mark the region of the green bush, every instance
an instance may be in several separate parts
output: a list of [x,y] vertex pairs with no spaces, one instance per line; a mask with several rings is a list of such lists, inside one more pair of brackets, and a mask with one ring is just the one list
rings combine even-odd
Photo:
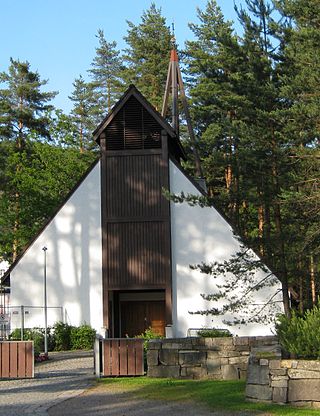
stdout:
[[[56,322],[54,326],[47,328],[48,344],[48,351],[64,351],[74,349],[92,349],[95,340],[96,332],[90,325],[84,324],[78,327],[74,327],[66,323],[60,322]],[[34,347],[35,355],[38,355],[44,351],[44,328],[26,328],[24,331],[24,340],[34,340]],[[10,340],[21,340],[21,329],[15,329],[10,336]]]
[[225,337],[232,337],[232,335],[229,330],[225,329],[217,329],[214,328],[210,329],[204,329],[197,331],[197,335],[200,337],[210,338]]
[[71,349],[83,349],[87,350],[93,348],[96,332],[91,326],[87,324],[84,324],[78,327],[72,327],[71,330],[70,337]]
[[144,348],[144,368],[146,372],[147,370],[147,353],[149,341],[153,339],[163,339],[164,337],[158,333],[154,331],[151,327],[149,327],[141,334],[135,337],[135,338],[139,338],[144,340],[143,346]]
[[135,337],[135,338],[139,338],[144,339],[144,350],[146,351],[148,347],[148,342],[153,339],[163,339],[164,337],[158,333],[154,331],[151,327],[149,327],[141,334]]
[[56,322],[54,326],[55,348],[56,351],[61,351],[70,350],[71,348],[71,336],[72,326],[71,326],[66,323],[60,322]]
[[[30,340],[34,341],[34,351],[35,355],[41,354],[39,353],[44,351],[44,328],[25,328],[23,332],[23,338],[25,341]],[[53,328],[49,327],[48,326],[47,331],[48,351],[53,351],[55,348],[55,337],[53,332]],[[18,329],[13,330],[10,336],[10,340],[21,340],[21,328],[16,328]]]
[[306,311],[302,316],[293,310],[291,319],[289,319],[283,315],[279,316],[276,323],[276,331],[282,348],[296,358],[320,359],[320,305],[316,305],[313,309]]

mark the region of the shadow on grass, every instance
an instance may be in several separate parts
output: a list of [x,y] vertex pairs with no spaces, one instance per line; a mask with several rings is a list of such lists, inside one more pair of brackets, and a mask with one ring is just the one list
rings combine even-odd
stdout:
[[112,385],[128,392],[138,398],[148,400],[158,400],[192,401],[207,407],[213,411],[223,411],[236,414],[242,412],[252,412],[252,414],[276,415],[297,416],[320,415],[320,410],[294,408],[282,405],[272,405],[265,403],[247,402],[245,399],[245,381],[188,380],[158,379],[153,379],[144,377],[138,378],[123,378],[103,379],[100,381],[106,385]]

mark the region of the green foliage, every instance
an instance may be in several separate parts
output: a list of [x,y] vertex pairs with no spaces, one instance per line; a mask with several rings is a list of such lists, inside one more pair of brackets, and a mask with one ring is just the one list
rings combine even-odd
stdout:
[[[39,355],[40,353],[44,351],[44,328],[25,328],[23,332],[23,340],[28,341],[34,341],[34,352],[35,356]],[[48,351],[53,351],[55,348],[55,339],[54,328],[48,326],[47,331]],[[9,339],[12,340],[21,340],[21,330],[22,329],[18,328],[11,332]]]
[[94,85],[91,83],[86,83],[80,74],[80,77],[76,79],[73,84],[74,89],[69,99],[73,102],[73,106],[70,117],[73,124],[76,128],[76,133],[74,139],[81,154],[86,150],[91,150],[97,145],[92,139],[92,132],[102,119],[101,108],[101,104],[97,95],[94,90]]
[[283,315],[279,316],[276,325],[277,334],[281,345],[284,349],[286,351],[298,358],[316,359],[320,359],[320,303],[312,309],[307,311],[301,316],[297,312],[293,311],[291,319],[289,319]]
[[98,93],[100,105],[100,113],[104,116],[106,112],[109,112],[123,91],[123,83],[121,79],[121,74],[123,70],[122,58],[119,51],[116,49],[118,44],[114,41],[109,43],[105,38],[103,30],[99,29],[96,36],[99,41],[99,45],[96,49],[96,54],[91,65],[93,67],[88,71],[92,77],[94,90]]
[[54,328],[55,344],[55,350],[57,351],[61,351],[70,350],[71,348],[71,335],[72,327],[66,323],[64,323],[60,321],[61,322],[56,322],[53,328]]
[[70,337],[71,349],[82,349],[86,350],[91,349],[93,348],[96,332],[91,326],[87,324],[84,324],[78,327],[72,327],[71,330]]
[[42,80],[37,72],[32,72],[30,66],[29,62],[22,62],[11,58],[8,72],[4,72],[0,73],[0,85],[5,87],[0,90],[0,141],[6,139],[15,141],[19,147],[23,146],[24,136],[30,132],[35,132],[41,137],[49,137],[48,126],[49,122],[47,114],[53,107],[47,103],[58,93],[54,92],[44,92],[40,90],[48,82]]
[[[84,324],[78,327],[75,327],[63,322],[56,322],[53,327],[47,327],[48,345],[48,351],[62,351],[80,349],[88,350],[93,348],[96,332],[90,325]],[[37,355],[44,350],[44,328],[34,328],[30,329],[26,328],[24,331],[24,340],[33,340],[35,353]],[[10,340],[21,340],[21,329],[15,329],[10,335]]]
[[144,339],[144,350],[147,351],[149,341],[155,339],[163,339],[164,337],[158,333],[154,331],[151,327],[149,327],[141,334],[135,337],[136,338]]
[[124,38],[128,46],[125,50],[124,61],[126,65],[122,75],[127,85],[133,83],[155,107],[159,112],[161,108],[170,54],[171,44],[171,34],[165,19],[161,13],[161,8],[157,9],[155,3],[152,3],[149,9],[143,12],[141,19],[141,23],[137,25],[129,21],[127,21],[129,27],[127,36]]
[[[218,280],[223,276],[223,281],[215,284],[215,293],[200,294],[204,300],[212,302],[212,306],[204,310],[192,311],[188,312],[192,314],[209,315],[223,315],[228,314],[231,319],[223,321],[225,325],[235,325],[260,322],[269,323],[273,320],[277,310],[280,313],[278,294],[280,289],[272,289],[278,283],[278,279],[266,267],[261,260],[254,252],[241,244],[241,250],[222,262],[202,263],[194,265],[190,265],[190,268]],[[254,301],[256,292],[264,288],[268,288],[270,293],[268,297],[263,304],[258,304]],[[257,272],[261,272],[257,277]]]
[[9,142],[0,142],[0,153],[5,161],[0,170],[0,248],[2,257],[11,260],[14,253],[20,251],[36,233],[44,222],[50,217],[59,204],[96,158],[94,154],[87,152],[81,155],[78,150],[40,142],[28,138],[25,142],[24,150],[17,152],[13,143]]
[[230,331],[226,329],[216,329],[214,328],[210,329],[202,329],[196,332],[199,337],[208,338],[213,338],[228,337],[232,337],[232,335]]

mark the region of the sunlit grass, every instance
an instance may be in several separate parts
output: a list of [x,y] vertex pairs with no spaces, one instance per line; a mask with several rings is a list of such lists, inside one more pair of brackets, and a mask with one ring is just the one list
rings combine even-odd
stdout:
[[252,412],[252,414],[277,415],[299,416],[320,415],[320,410],[304,409],[280,405],[272,405],[265,403],[254,403],[245,401],[245,381],[225,381],[191,380],[155,379],[144,377],[138,378],[123,378],[103,379],[100,381],[107,386],[111,385],[127,391],[135,397],[143,399],[168,401],[172,400],[185,402],[190,400],[205,406],[212,410],[217,410],[231,412]]

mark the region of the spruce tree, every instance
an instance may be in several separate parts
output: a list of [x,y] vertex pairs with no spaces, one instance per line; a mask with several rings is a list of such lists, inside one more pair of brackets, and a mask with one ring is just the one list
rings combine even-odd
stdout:
[[122,75],[127,85],[133,83],[160,112],[166,79],[171,46],[171,36],[169,28],[167,27],[165,18],[161,15],[161,9],[157,9],[153,2],[149,9],[144,12],[141,18],[141,23],[137,25],[129,21],[127,22],[129,27],[127,36],[124,38],[128,46],[125,50],[124,60],[126,67]]
[[91,65],[93,67],[88,71],[93,81],[93,85],[101,100],[101,111],[102,115],[110,111],[111,107],[115,104],[120,96],[123,92],[123,83],[121,77],[123,67],[122,60],[120,53],[117,49],[117,44],[115,41],[109,42],[106,40],[103,30],[99,29],[97,36],[100,45],[96,49],[96,54]]
[[77,146],[82,154],[86,150],[94,148],[95,144],[92,140],[92,133],[98,123],[100,110],[100,103],[94,90],[94,86],[90,83],[86,83],[81,75],[73,82],[74,89],[71,96],[68,97],[73,103],[73,107],[71,113],[71,119],[76,128],[76,140]]

